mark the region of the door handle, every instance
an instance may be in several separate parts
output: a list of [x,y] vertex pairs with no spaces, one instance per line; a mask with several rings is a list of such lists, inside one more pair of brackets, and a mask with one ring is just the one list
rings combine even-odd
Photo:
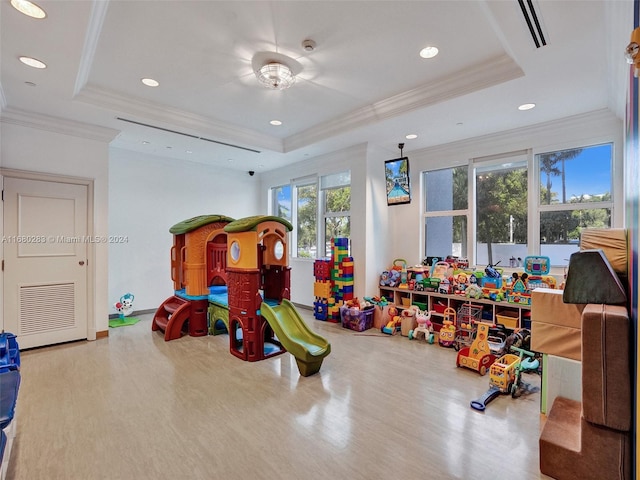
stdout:
[[80,266],[82,266],[86,263],[82,260],[78,262]]

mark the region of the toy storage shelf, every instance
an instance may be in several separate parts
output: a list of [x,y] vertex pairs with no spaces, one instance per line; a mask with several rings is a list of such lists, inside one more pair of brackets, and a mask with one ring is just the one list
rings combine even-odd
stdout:
[[437,293],[438,292],[417,291],[392,287],[379,286],[379,296],[384,296],[389,302],[393,303],[399,308],[406,308],[411,305],[417,305],[422,309],[435,311],[431,318],[437,326],[443,317],[443,310],[448,307],[452,308],[457,312],[462,305],[466,304],[483,305],[483,321],[501,324],[511,330],[518,328],[530,327],[528,313],[531,309],[530,305],[522,305],[505,302],[496,302],[489,299],[470,299],[461,295]]

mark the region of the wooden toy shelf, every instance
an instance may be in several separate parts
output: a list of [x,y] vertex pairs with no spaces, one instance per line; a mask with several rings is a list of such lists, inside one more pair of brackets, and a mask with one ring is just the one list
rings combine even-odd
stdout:
[[486,313],[491,319],[483,317],[485,321],[502,324],[509,329],[521,328],[525,327],[530,328],[528,313],[531,309],[531,305],[522,305],[505,302],[497,302],[487,299],[471,299],[461,295],[403,289],[392,287],[379,286],[379,296],[384,296],[389,302],[393,303],[399,308],[405,308],[414,304],[436,312],[432,314],[432,318],[437,328],[443,316],[442,312],[443,308],[451,307],[457,312],[462,304],[468,304],[481,305]]

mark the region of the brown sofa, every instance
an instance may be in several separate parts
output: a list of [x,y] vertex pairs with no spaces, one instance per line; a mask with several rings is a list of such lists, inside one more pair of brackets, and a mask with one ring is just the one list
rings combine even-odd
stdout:
[[559,480],[600,480],[631,479],[632,378],[631,359],[631,327],[627,309],[623,306],[589,304],[583,309],[581,334],[582,344],[582,403],[559,396],[554,402],[539,439],[541,472]]

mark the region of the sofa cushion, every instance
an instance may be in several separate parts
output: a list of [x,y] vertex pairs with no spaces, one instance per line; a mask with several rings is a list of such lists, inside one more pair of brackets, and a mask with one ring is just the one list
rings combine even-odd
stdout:
[[581,321],[584,304],[567,304],[563,302],[563,290],[543,288],[536,288],[531,295],[531,349],[538,352],[581,361]]
[[632,416],[631,343],[631,326],[626,308],[621,306],[590,304],[585,307],[582,317],[582,349],[583,353],[582,370],[582,391],[583,415],[586,420],[592,423],[627,432],[631,427]]

